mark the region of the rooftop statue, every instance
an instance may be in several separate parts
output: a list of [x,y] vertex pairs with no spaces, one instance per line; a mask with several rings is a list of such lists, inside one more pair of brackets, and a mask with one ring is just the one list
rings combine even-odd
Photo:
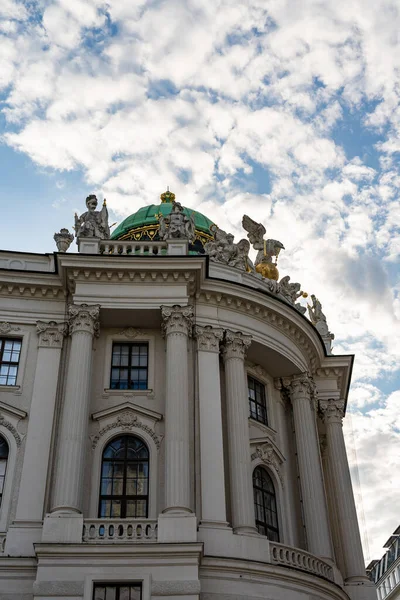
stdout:
[[307,298],[308,294],[300,289],[302,284],[298,283],[290,283],[290,276],[284,276],[279,282],[280,288],[280,292],[284,297],[287,301],[294,305],[297,310],[303,314],[306,312],[306,308],[296,301],[301,297]]
[[214,225],[212,230],[214,234],[214,240],[207,242],[204,247],[206,254],[210,255],[210,260],[234,267],[244,271],[248,271],[251,270],[248,255],[250,245],[248,241],[244,239],[240,240],[238,244],[233,243],[234,237],[232,234],[228,233]]
[[322,311],[322,306],[320,301],[313,294],[311,295],[312,305],[307,306],[310,319],[313,325],[314,325],[324,341],[328,354],[331,354],[331,343],[334,338],[334,334],[330,332],[328,327],[327,320],[325,315]]
[[[254,249],[258,251],[255,262],[255,271],[263,276],[263,277],[277,281],[279,278],[279,273],[276,266],[277,258],[281,249],[284,249],[283,244],[277,240],[271,239],[264,240],[264,237],[266,230],[262,224],[254,221],[248,216],[244,215],[242,220],[242,224],[245,230],[248,232],[247,236]],[[272,257],[276,257],[275,263],[272,262]]]
[[110,230],[108,222],[108,213],[105,198],[100,212],[96,210],[98,202],[95,195],[89,195],[86,199],[86,205],[88,210],[79,217],[75,212],[75,234],[76,238],[83,237],[92,237],[102,239],[110,239]]
[[74,235],[70,233],[68,229],[62,228],[59,232],[55,233],[53,238],[55,241],[59,252],[66,252],[70,246],[74,239]]
[[183,208],[180,203],[173,200],[173,205],[172,210],[169,216],[164,217],[162,213],[157,216],[160,224],[159,233],[160,240],[175,239],[188,239],[191,244],[195,241],[195,227],[194,218],[186,216]]

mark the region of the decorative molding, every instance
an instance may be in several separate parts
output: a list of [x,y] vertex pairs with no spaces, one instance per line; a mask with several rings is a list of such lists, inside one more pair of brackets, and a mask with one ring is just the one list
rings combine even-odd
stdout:
[[2,426],[10,431],[14,437],[16,441],[17,446],[20,447],[22,441],[20,436],[13,424],[8,421],[4,416],[0,414],[0,426]]
[[197,339],[198,349],[200,351],[206,351],[210,352],[219,353],[220,343],[222,341],[224,333],[223,329],[219,328],[214,328],[209,325],[203,326],[195,325],[195,334]]
[[283,485],[283,479],[281,471],[281,466],[285,460],[281,453],[278,450],[273,442],[269,438],[265,442],[257,446],[255,450],[251,455],[251,460],[256,460],[258,457],[265,464],[273,468],[277,474],[280,480],[282,487]]
[[199,580],[168,581],[154,581],[153,579],[151,586],[151,594],[156,596],[187,595],[196,595],[200,594],[201,587]]
[[92,445],[92,449],[95,449],[101,437],[111,430],[116,429],[120,429],[123,431],[131,431],[135,428],[145,431],[153,440],[158,450],[160,449],[161,440],[152,428],[144,424],[138,419],[137,415],[133,414],[132,409],[126,410],[117,416],[113,422],[108,424],[101,429],[96,436],[91,436]]
[[99,321],[100,305],[92,305],[82,304],[80,305],[68,305],[69,326],[71,335],[79,331],[89,333],[92,335],[99,336]]
[[99,421],[106,418],[111,417],[120,413],[129,411],[133,411],[140,414],[143,417],[151,419],[155,423],[158,421],[162,420],[163,416],[162,414],[152,410],[134,404],[130,402],[123,402],[125,403],[115,406],[106,409],[92,414],[92,419]]
[[8,322],[0,322],[0,333],[1,335],[5,335],[11,332],[12,331],[20,331],[20,327],[12,325]]
[[266,380],[270,379],[269,378],[267,371],[260,365],[249,361],[246,361],[245,365],[247,369],[249,369],[255,373],[258,376]]
[[277,312],[263,306],[257,302],[236,297],[226,293],[208,291],[197,293],[196,298],[202,303],[209,304],[215,306],[222,306],[233,310],[237,309],[271,325],[290,339],[300,348],[307,358],[311,372],[315,372],[320,361],[314,346],[310,343],[309,339],[302,329],[295,323]]
[[38,348],[56,348],[61,349],[62,347],[64,337],[67,333],[67,326],[65,322],[59,323],[52,321],[47,323],[42,321],[37,321],[37,333],[39,338],[38,343]]
[[345,404],[344,400],[339,400],[332,398],[328,399],[319,399],[319,408],[322,415],[323,421],[328,424],[333,423],[337,423],[342,424],[342,420],[344,416],[345,408]]
[[34,596],[54,597],[55,596],[83,596],[84,592],[84,581],[36,581],[33,585],[33,592]]
[[282,386],[287,389],[292,403],[298,401],[303,398],[309,399],[312,407],[316,409],[318,405],[316,385],[312,377],[309,373],[300,373],[302,374],[282,378]]
[[118,332],[118,335],[122,335],[127,338],[130,339],[134,339],[138,337],[141,337],[145,335],[145,333],[143,330],[134,328],[135,327],[128,327]]
[[174,333],[179,333],[191,336],[192,331],[193,321],[193,306],[185,306],[175,305],[171,307],[167,306],[161,306],[162,320],[163,320],[162,327],[164,335],[168,335]]
[[225,361],[234,358],[238,358],[244,361],[246,354],[246,352],[251,343],[252,337],[249,335],[245,335],[240,332],[234,332],[230,330],[226,330],[225,333],[223,347],[223,356]]

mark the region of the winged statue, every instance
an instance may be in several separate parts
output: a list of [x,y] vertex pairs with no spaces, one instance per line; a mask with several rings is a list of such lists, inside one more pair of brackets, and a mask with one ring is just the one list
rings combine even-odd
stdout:
[[[270,279],[278,280],[279,274],[276,264],[279,253],[284,247],[282,243],[277,240],[271,239],[264,239],[266,232],[266,228],[260,223],[256,222],[248,216],[244,214],[242,221],[243,228],[248,232],[247,236],[254,249],[258,251],[255,262],[255,270],[264,277]],[[275,262],[272,261],[273,257],[275,257]]]

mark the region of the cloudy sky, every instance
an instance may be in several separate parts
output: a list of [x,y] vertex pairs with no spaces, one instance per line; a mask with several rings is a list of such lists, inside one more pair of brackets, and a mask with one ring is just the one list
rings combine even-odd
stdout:
[[42,252],[54,251],[53,233],[63,227],[72,227],[74,211],[83,212],[85,195],[92,192],[107,199],[113,222],[156,200],[168,184],[183,204],[197,209],[240,237],[240,223],[243,212],[266,224],[268,236],[281,240],[287,249],[280,256],[280,270],[320,298],[335,338],[335,353],[356,353],[354,376],[345,431],[352,465],[367,560],[382,555],[382,545],[399,523],[400,403],[399,163],[400,139],[400,5],[394,0],[245,0],[25,0],[0,0],[0,194],[2,214],[2,248]]

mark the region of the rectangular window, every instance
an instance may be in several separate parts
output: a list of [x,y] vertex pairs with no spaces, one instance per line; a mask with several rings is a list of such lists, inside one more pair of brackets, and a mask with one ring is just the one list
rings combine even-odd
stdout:
[[16,385],[17,376],[21,350],[22,340],[20,339],[14,339],[0,338],[0,385],[8,385],[12,386]]
[[268,425],[265,391],[265,386],[261,383],[252,377],[248,375],[248,391],[249,401],[250,417],[264,424]]
[[100,583],[102,584],[95,584],[94,587],[93,600],[141,600],[142,596],[141,591],[141,584],[130,583],[114,584]]
[[114,343],[112,351],[111,376],[110,385],[110,389],[133,390],[144,390],[148,389],[148,343]]

